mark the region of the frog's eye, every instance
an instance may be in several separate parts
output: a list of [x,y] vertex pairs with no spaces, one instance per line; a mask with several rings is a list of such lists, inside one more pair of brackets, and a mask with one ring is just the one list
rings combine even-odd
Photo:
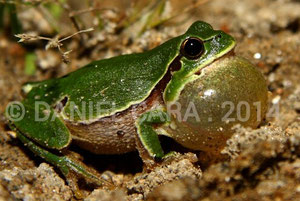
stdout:
[[181,48],[181,54],[189,59],[196,59],[200,57],[203,54],[204,50],[204,46],[203,41],[197,38],[193,37],[187,39],[182,43]]

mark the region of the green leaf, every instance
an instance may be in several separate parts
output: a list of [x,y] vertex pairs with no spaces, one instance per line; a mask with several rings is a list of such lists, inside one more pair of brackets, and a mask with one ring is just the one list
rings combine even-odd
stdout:
[[31,53],[27,53],[25,57],[25,74],[28,75],[34,75],[34,74],[36,70],[36,64],[35,66],[36,59],[36,55],[34,53],[30,52]]
[[62,8],[62,4],[66,3],[65,2],[65,0],[59,0],[58,2],[54,3],[50,2],[52,3],[46,3],[45,6],[47,8],[54,18],[58,20],[61,16],[64,11],[63,6]]

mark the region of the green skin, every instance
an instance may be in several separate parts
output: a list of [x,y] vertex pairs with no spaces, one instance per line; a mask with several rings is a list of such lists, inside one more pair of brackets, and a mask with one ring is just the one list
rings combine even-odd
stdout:
[[[180,94],[184,92],[185,86],[190,86],[194,82],[200,80],[198,72],[232,50],[235,45],[235,40],[229,35],[221,31],[215,30],[207,23],[198,21],[192,24],[186,33],[170,40],[155,48],[143,53],[124,55],[92,62],[84,67],[63,77],[24,85],[23,89],[27,96],[22,102],[26,111],[24,118],[15,122],[12,117],[7,115],[10,120],[10,127],[16,132],[18,137],[30,150],[50,163],[60,168],[67,179],[72,171],[89,179],[103,181],[83,164],[64,154],[58,154],[56,150],[62,150],[70,144],[72,136],[65,122],[89,125],[101,119],[127,110],[134,105],[141,103],[146,100],[157,85],[166,75],[171,63],[180,53],[181,45],[187,38],[194,37],[204,41],[204,53],[197,59],[189,59],[185,57],[180,57],[181,66],[180,70],[174,71],[163,92],[163,103],[158,107],[148,111],[138,117],[135,125],[139,142],[151,157],[164,158],[164,154],[158,138],[158,134],[168,135],[187,147],[200,150],[194,143],[191,147],[175,133],[174,137],[168,126],[179,123],[166,110],[166,105],[171,105],[180,99]],[[64,107],[59,110],[52,108],[40,107],[39,111],[35,111],[34,105],[35,101],[43,101],[53,107],[64,100],[66,101]],[[81,111],[83,101],[87,102],[87,109],[91,106],[92,110],[86,111],[86,115],[77,112],[71,117],[74,106],[70,102],[74,102],[79,111]],[[35,121],[36,112],[40,116],[49,115],[53,118],[39,122]],[[103,102],[115,103],[103,105],[103,110],[98,111],[96,103]],[[14,104],[10,104],[7,109],[13,109]],[[267,90],[263,89],[263,96]]]

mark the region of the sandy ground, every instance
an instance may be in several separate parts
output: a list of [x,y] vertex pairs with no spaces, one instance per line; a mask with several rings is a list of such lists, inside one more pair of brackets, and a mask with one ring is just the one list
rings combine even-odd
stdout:
[[[0,200],[70,200],[75,199],[72,191],[59,171],[32,154],[16,139],[10,135],[3,114],[8,101],[20,100],[20,87],[23,82],[44,79],[63,75],[93,60],[125,53],[138,52],[154,47],[164,41],[183,32],[195,20],[207,21],[215,27],[227,31],[237,39],[236,53],[249,59],[262,71],[268,83],[270,94],[270,108],[278,108],[278,115],[274,116],[275,112],[271,110],[266,120],[258,129],[247,129],[236,125],[234,134],[223,151],[225,161],[207,165],[201,153],[180,153],[173,159],[160,164],[151,172],[142,171],[142,163],[136,152],[120,156],[96,156],[73,147],[70,148],[83,156],[85,162],[101,173],[106,172],[115,183],[115,189],[95,188],[83,185],[82,190],[86,200],[221,200],[300,200],[300,53],[300,0],[244,0],[213,0],[205,3],[186,14],[188,17],[177,17],[156,29],[147,31],[139,37],[131,36],[133,31],[117,35],[115,17],[112,13],[106,15],[107,19],[104,30],[91,32],[82,52],[78,36],[64,45],[65,50],[73,50],[69,64],[62,63],[60,53],[54,49],[48,51],[44,50],[44,43],[36,42],[30,45],[22,46],[6,35],[0,35],[0,158]],[[27,7],[19,13],[23,28],[27,32],[35,30],[39,35],[51,35],[52,31],[35,10]],[[27,51],[34,51],[37,56],[37,72],[31,76],[24,74],[24,56]],[[188,1],[181,1],[180,7],[170,4],[169,13],[189,3]],[[33,20],[27,16],[34,16],[37,20]],[[86,15],[82,20],[89,19]]]

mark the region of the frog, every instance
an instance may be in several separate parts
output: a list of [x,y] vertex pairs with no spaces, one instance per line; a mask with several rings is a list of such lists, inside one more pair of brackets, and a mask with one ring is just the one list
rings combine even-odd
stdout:
[[[245,58],[235,55],[234,51],[236,44],[235,38],[221,30],[216,30],[208,23],[201,21],[196,21],[183,34],[173,38],[150,50],[139,53],[127,54],[105,59],[94,61],[62,77],[49,79],[42,81],[25,83],[22,88],[24,98],[19,102],[12,102],[7,107],[6,117],[10,128],[16,133],[17,138],[35,154],[59,169],[67,179],[70,184],[74,183],[70,177],[79,176],[102,183],[106,182],[94,171],[68,152],[71,142],[81,148],[96,154],[121,154],[137,150],[145,165],[150,166],[167,158],[170,154],[164,152],[159,136],[166,136],[190,150],[218,153],[226,144],[226,140],[232,136],[232,125],[239,124],[254,128],[258,126],[267,110],[267,85],[263,75],[254,65]],[[17,105],[21,105],[24,112],[22,118],[16,120],[14,114],[18,112]],[[259,109],[255,104],[259,103]]]

